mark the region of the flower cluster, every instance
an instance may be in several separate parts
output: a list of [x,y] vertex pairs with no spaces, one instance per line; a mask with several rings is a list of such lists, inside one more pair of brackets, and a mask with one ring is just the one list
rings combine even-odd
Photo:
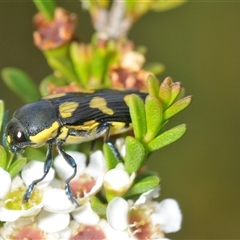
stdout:
[[123,164],[119,163],[114,169],[108,170],[107,169],[102,151],[98,150],[91,155],[89,164],[86,167],[86,156],[78,152],[67,152],[75,158],[79,171],[71,183],[71,187],[81,206],[76,207],[67,197],[63,189],[64,185],[64,180],[68,177],[72,170],[60,155],[54,159],[54,168],[52,168],[44,181],[37,185],[28,203],[21,203],[26,186],[42,174],[43,163],[38,161],[32,161],[25,165],[20,175],[17,175],[12,181],[9,173],[0,168],[0,176],[2,185],[0,187],[0,221],[4,222],[3,226],[0,230],[0,236],[4,239],[71,239],[69,240],[79,239],[164,239],[164,233],[174,232],[180,229],[182,216],[180,210],[176,201],[172,199],[166,199],[159,203],[153,200],[159,196],[159,186],[142,194],[135,200],[127,200],[122,197],[114,197],[107,203],[106,201],[100,202],[104,197],[106,191],[114,191],[119,196],[130,188],[136,176],[135,174],[129,175],[124,168]]
[[[15,68],[7,68],[2,71],[2,77],[5,83],[25,102],[32,102],[49,94],[67,92],[86,91],[105,88],[126,90],[130,89],[139,93],[146,92],[146,98],[142,99],[137,94],[127,95],[124,101],[129,108],[129,117],[132,121],[128,128],[132,130],[127,136],[120,133],[115,137],[116,152],[106,143],[96,147],[96,151],[90,154],[84,144],[70,146],[64,150],[75,160],[77,167],[75,177],[70,181],[73,170],[64,159],[62,155],[57,156],[43,181],[37,182],[28,201],[22,202],[29,186],[43,177],[43,173],[46,150],[45,145],[39,149],[28,147],[25,152],[14,156],[6,150],[4,141],[0,148],[0,240],[51,239],[77,240],[82,239],[106,239],[113,240],[134,239],[138,240],[151,239],[165,239],[166,234],[177,231],[181,228],[182,215],[177,202],[171,198],[158,202],[160,191],[160,180],[158,176],[146,168],[145,164],[151,153],[181,138],[186,131],[186,124],[181,124],[170,129],[165,129],[166,125],[171,118],[184,109],[191,103],[191,96],[183,97],[183,88],[179,82],[173,82],[171,78],[166,78],[160,83],[154,76],[163,72],[164,66],[158,63],[146,64],[145,57],[146,47],[136,47],[134,43],[127,38],[127,33],[135,21],[150,10],[163,11],[170,9],[182,4],[186,0],[172,1],[162,1],[154,0],[142,2],[110,0],[102,1],[81,1],[84,8],[89,11],[95,30],[90,43],[79,41],[75,34],[77,15],[56,6],[55,1],[51,0],[46,1],[40,0],[34,2],[39,11],[34,18],[36,29],[33,35],[35,44],[42,52],[46,58],[48,64],[52,69],[52,73],[43,79],[38,89],[30,77],[24,72]],[[4,104],[0,99],[0,131],[4,121]],[[68,196],[69,192],[64,190],[68,182],[76,202],[71,202]]]

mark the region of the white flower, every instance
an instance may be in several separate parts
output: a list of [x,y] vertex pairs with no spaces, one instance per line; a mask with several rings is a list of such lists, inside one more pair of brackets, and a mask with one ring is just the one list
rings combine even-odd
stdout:
[[19,176],[17,176],[12,180],[10,189],[5,198],[0,201],[0,221],[11,222],[15,221],[21,217],[29,217],[37,215],[40,211],[43,205],[42,204],[41,194],[37,192],[37,191],[33,193],[33,198],[30,198],[29,203],[26,203],[26,204],[22,202],[22,197],[26,190],[25,186],[22,180]]
[[166,233],[175,232],[180,230],[181,226],[182,219],[182,215],[178,204],[175,199],[166,199],[157,204],[155,201],[155,210],[150,216],[153,223],[154,224],[159,224],[162,231]]
[[[150,202],[147,196],[146,202],[138,201],[138,204],[133,204],[119,197],[115,197],[109,204],[107,208],[107,219],[109,224],[114,230],[123,231],[130,231],[132,236],[134,236],[138,239],[164,239],[164,233],[176,232],[181,228],[182,215],[178,205],[176,201],[172,199],[166,199],[159,203],[154,201]],[[153,192],[149,192],[150,196]]]
[[[36,227],[36,223],[34,218],[22,218],[24,219],[19,219],[13,222],[6,222],[0,229],[0,236],[2,236],[4,240],[15,239],[26,239],[27,236],[27,239],[37,239],[41,240],[44,239],[42,231]],[[11,235],[11,239],[10,237]]]
[[1,178],[0,185],[0,199],[3,199],[9,191],[10,190],[11,182],[11,178],[9,173],[2,168],[0,168],[0,180]]

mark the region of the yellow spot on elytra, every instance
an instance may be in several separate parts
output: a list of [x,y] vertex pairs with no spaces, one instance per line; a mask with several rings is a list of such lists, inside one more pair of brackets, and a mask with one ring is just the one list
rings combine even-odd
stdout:
[[47,140],[51,139],[57,135],[57,130],[59,127],[59,123],[55,121],[50,127],[45,129],[33,136],[30,136],[29,138],[31,141],[32,142],[36,144],[33,146],[40,146],[44,144]]
[[41,99],[52,99],[61,97],[66,95],[66,93],[58,93],[56,94],[52,94],[44,97]]
[[94,97],[90,102],[89,106],[91,107],[89,108],[96,108],[100,110],[102,112],[109,115],[113,115],[114,113],[114,112],[111,108],[107,107],[107,103],[105,99],[101,97]]
[[64,102],[66,103],[62,103],[59,107],[59,112],[62,118],[67,118],[71,117],[74,111],[75,111],[79,104],[76,102]]

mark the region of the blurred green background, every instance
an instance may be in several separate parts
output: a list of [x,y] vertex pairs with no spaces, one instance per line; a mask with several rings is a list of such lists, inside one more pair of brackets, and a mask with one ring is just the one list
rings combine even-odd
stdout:
[[[194,96],[194,100],[190,107],[185,110],[175,118],[172,124],[187,123],[189,132],[177,142],[159,151],[150,158],[149,167],[153,169],[157,169],[162,180],[161,193],[161,198],[175,198],[180,204],[183,214],[183,225],[181,231],[167,237],[174,239],[240,239],[240,144],[240,109],[238,105],[240,98],[240,2],[201,1],[203,2],[190,2],[179,8],[163,13],[149,13],[142,18],[134,26],[130,33],[130,38],[138,45],[148,46],[147,61],[159,61],[166,65],[167,69],[159,79],[170,76],[176,81],[181,81],[186,89],[186,93]],[[35,48],[32,42],[32,17],[36,10],[31,1],[0,1],[0,69],[11,66],[20,68],[28,73],[38,83],[51,72],[40,51]],[[84,41],[89,41],[93,31],[88,13],[80,11],[80,3],[76,1],[58,1],[59,5],[65,7],[79,15],[78,33]],[[11,113],[23,103],[5,87],[1,78],[0,83],[0,99],[5,100],[7,108]]]

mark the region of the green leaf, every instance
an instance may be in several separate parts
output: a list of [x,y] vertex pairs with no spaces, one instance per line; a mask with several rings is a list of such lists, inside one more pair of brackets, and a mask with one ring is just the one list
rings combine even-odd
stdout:
[[143,178],[138,182],[133,185],[130,190],[126,193],[124,197],[129,198],[134,197],[150,190],[153,189],[159,185],[160,181],[160,180],[157,176],[151,175],[153,176],[148,176],[144,178]]
[[101,202],[96,196],[93,196],[91,199],[91,206],[94,212],[95,212],[100,216],[104,217],[106,213],[106,205]]
[[142,140],[145,135],[147,130],[146,119],[145,107],[143,102],[142,99],[138,96],[134,94],[132,94],[129,99],[129,109],[133,127],[134,134],[136,139],[140,141]]
[[106,161],[107,167],[109,170],[114,168],[119,162],[119,161],[116,157],[113,151],[106,142],[105,144],[104,142],[103,149],[104,154]]
[[156,135],[159,132],[161,125],[163,113],[163,111],[161,103],[158,99],[153,96],[149,96],[151,95],[147,96],[145,103],[146,114],[147,126],[147,132],[144,138],[144,143],[147,143],[151,141]]
[[34,4],[35,4],[39,11],[40,12],[42,13],[47,20],[52,20],[54,15],[54,12],[56,5],[54,0],[33,0]]
[[40,97],[39,91],[31,79],[26,73],[19,69],[15,68],[6,68],[2,70],[2,77],[6,85],[17,95],[25,102],[30,102],[38,100]]
[[157,98],[158,98],[159,88],[159,82],[153,75],[149,75],[147,79],[148,91],[149,95],[153,96]]
[[39,149],[35,148],[26,148],[23,154],[24,154],[24,157],[25,155],[28,161],[34,160],[41,161],[42,161],[42,162],[46,160],[46,151],[44,152],[42,151],[38,148]]
[[7,165],[7,155],[6,151],[3,147],[3,146],[0,145],[0,167],[4,169],[6,169]]
[[1,99],[0,102],[0,133],[2,128],[2,127],[4,119],[4,103]]
[[168,107],[176,100],[179,95],[181,91],[181,84],[180,82],[176,82],[172,84],[171,89],[171,96],[168,102],[168,106],[166,107]]
[[70,46],[70,55],[73,65],[74,68],[79,80],[81,85],[84,86],[86,85],[89,79],[90,65],[90,51],[91,51],[89,46],[84,44],[79,44],[75,42],[72,42]]
[[164,132],[160,135],[154,139],[147,145],[146,149],[148,153],[155,151],[170,144],[174,142],[183,136],[186,131],[186,125],[184,124],[180,124],[182,125],[179,125],[170,129],[170,130]]
[[155,75],[159,75],[163,73],[165,70],[165,66],[163,64],[159,63],[148,63],[144,65],[144,68],[145,70],[150,72]]
[[159,98],[163,106],[163,109],[166,109],[169,104],[169,101],[171,97],[171,86],[170,88],[169,84],[165,83],[167,82],[165,81],[161,83],[159,91]]
[[8,171],[11,177],[12,178],[16,176],[23,168],[26,164],[27,163],[27,159],[26,158],[23,158],[15,160],[9,168]]
[[185,3],[186,3],[186,0],[177,0],[179,1],[167,0],[161,1],[157,0],[159,1],[153,1],[152,6],[152,10],[160,12],[163,11],[167,11],[180,6]]
[[145,150],[143,146],[139,141],[134,138],[130,136],[127,136],[126,139],[126,149],[125,164],[125,168],[128,173],[130,173],[130,174],[139,170],[143,163],[145,155]]
[[166,120],[172,117],[178,113],[183,110],[190,104],[192,100],[192,96],[188,96],[186,97],[181,99],[176,102],[172,105],[164,112],[163,119]]

